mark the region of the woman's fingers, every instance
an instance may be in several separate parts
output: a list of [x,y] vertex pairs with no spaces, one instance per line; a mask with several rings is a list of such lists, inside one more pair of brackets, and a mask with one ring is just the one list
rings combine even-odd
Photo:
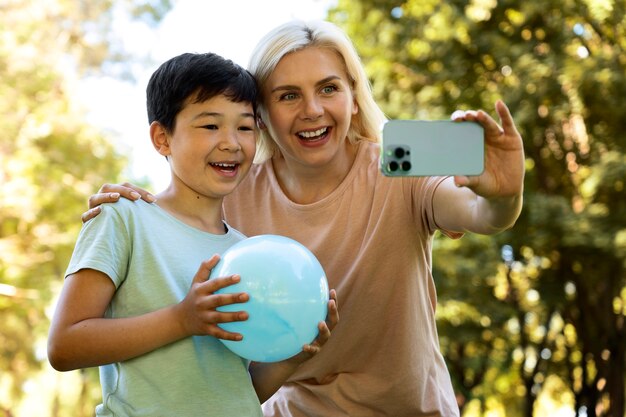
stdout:
[[125,183],[121,184],[104,184],[96,194],[92,195],[89,199],[89,208],[95,207],[103,203],[116,202],[121,197],[134,201],[141,199],[149,203],[152,203],[156,201],[154,195],[143,189],[130,183]]

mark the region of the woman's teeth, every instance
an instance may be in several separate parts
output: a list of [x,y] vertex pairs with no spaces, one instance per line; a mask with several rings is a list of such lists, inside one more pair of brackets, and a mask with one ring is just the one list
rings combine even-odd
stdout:
[[328,127],[324,127],[319,129],[315,131],[299,132],[298,134],[301,138],[308,139],[314,139],[319,137],[323,135],[327,132]]

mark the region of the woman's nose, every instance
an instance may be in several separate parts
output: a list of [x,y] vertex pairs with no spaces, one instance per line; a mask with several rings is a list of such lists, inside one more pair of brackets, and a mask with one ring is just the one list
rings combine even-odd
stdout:
[[304,109],[303,113],[305,118],[310,119],[316,119],[322,116],[324,111],[323,107],[320,101],[317,97],[312,97],[304,99]]

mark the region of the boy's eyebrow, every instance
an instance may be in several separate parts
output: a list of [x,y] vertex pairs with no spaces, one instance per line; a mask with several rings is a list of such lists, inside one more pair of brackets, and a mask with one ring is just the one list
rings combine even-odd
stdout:
[[204,117],[218,117],[222,115],[221,113],[215,112],[210,112],[204,111],[195,115],[192,119],[193,120]]
[[[193,120],[194,120],[205,117],[221,117],[225,114],[218,112],[210,112],[204,111],[195,115],[192,119]],[[244,112],[240,114],[243,116],[246,117],[254,118],[254,114],[251,112]]]
[[[271,90],[271,94],[278,91],[291,90],[298,90],[301,88],[300,87],[293,85],[281,85],[283,86],[278,86],[275,88]],[[334,80],[340,79],[342,78],[336,75],[331,75],[319,81],[314,85],[318,86],[327,83]]]

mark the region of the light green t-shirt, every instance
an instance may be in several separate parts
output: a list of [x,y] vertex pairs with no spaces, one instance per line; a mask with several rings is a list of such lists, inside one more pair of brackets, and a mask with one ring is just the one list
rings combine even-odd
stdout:
[[[228,226],[228,232],[223,235],[215,235],[201,231],[185,224],[155,205],[141,201],[133,202],[121,198],[119,203],[102,205],[102,213],[86,223],[81,231],[66,275],[88,268],[103,272],[111,278],[117,289],[106,313],[106,317],[117,318],[139,315],[179,302],[185,297],[200,263],[216,253],[220,253],[246,237]],[[131,360],[100,366],[100,376],[104,402],[96,407],[96,416],[196,417],[201,416],[262,416],[260,405],[252,385],[248,371],[249,362],[233,354],[218,339],[208,336],[194,336],[176,342]]]

